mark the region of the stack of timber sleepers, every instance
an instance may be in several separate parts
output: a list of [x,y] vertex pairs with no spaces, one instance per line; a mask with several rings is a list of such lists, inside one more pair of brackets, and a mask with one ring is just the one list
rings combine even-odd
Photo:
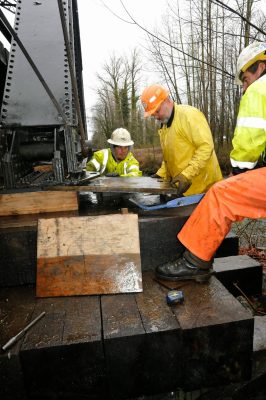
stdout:
[[[142,395],[164,393],[182,388],[186,391],[247,380],[251,377],[253,345],[254,318],[224,286],[219,280],[219,274],[223,273],[220,259],[216,259],[220,264],[220,271],[206,284],[186,283],[182,288],[185,300],[183,304],[168,306],[166,302],[167,289],[155,281],[153,271],[143,272],[143,292],[135,294],[118,294],[114,295],[43,298],[35,299],[35,288],[4,288],[0,289],[1,329],[1,346],[44,310],[47,314],[11,349],[0,355],[1,399],[50,399],[54,398],[67,399],[127,399]],[[255,271],[259,266],[248,258],[242,262],[243,269],[248,268]],[[237,260],[237,256],[230,267],[232,271]],[[238,268],[236,274],[240,274],[242,269]]]

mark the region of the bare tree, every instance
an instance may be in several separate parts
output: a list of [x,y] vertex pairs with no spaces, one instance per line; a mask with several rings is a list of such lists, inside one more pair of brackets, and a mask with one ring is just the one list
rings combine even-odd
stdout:
[[[160,31],[149,32],[135,21],[132,16],[128,13],[133,22],[146,32],[147,38],[147,51],[155,72],[161,76],[161,83],[167,86],[172,96],[177,103],[185,103],[190,104],[198,108],[204,113],[210,124],[214,139],[217,148],[230,143],[235,124],[241,96],[241,89],[234,84],[235,65],[239,53],[251,40],[264,40],[263,29],[266,24],[265,19],[255,8],[256,0],[232,0],[228,1],[212,0],[186,0],[186,7],[180,7],[180,0],[169,2]],[[104,65],[103,74],[99,74],[98,78],[101,85],[99,91],[99,100],[95,112],[95,130],[101,129],[107,137],[118,124],[126,127],[130,130],[137,145],[153,143],[156,138],[154,131],[157,127],[155,122],[150,119],[143,121],[143,113],[138,101],[138,88],[143,76],[138,51],[134,50],[129,59],[112,57],[110,61]]]
[[[186,9],[180,10],[179,2],[169,2],[167,9],[167,18],[164,17],[164,29],[150,37],[150,56],[161,72],[162,82],[169,86],[173,93],[179,92],[179,98],[175,95],[175,101],[194,105],[203,112],[209,121],[216,145],[221,147],[225,143],[229,142],[233,132],[241,94],[240,90],[234,83],[233,79],[235,72],[236,61],[239,53],[254,37],[264,39],[249,22],[256,14],[254,10],[254,0],[233,0],[229,3],[239,13],[237,14],[215,1],[209,0],[188,0]],[[174,31],[179,27],[178,34]],[[243,14],[243,19],[238,16]],[[262,25],[258,20],[257,24]]]
[[99,135],[103,138],[108,139],[114,129],[121,126],[126,128],[130,131],[132,138],[137,145],[145,144],[148,137],[150,141],[150,130],[151,122],[146,123],[143,119],[143,111],[139,104],[139,94],[138,94],[141,76],[141,66],[139,54],[135,48],[128,57],[118,57],[112,56],[110,60],[104,64],[102,73],[99,73],[97,77],[100,85],[97,94],[98,100],[93,111],[93,122],[95,135]]

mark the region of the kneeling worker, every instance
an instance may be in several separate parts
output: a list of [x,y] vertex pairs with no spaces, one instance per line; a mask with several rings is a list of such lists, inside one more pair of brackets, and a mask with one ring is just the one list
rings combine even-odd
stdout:
[[94,153],[93,156],[87,164],[85,169],[88,171],[93,171],[100,172],[100,174],[111,177],[115,177],[119,176],[124,177],[137,177],[142,176],[142,172],[139,169],[139,162],[135,158],[130,150],[134,143],[131,138],[130,134],[125,128],[119,128],[114,130],[111,136],[112,137],[106,141],[110,144],[110,148],[100,150]]

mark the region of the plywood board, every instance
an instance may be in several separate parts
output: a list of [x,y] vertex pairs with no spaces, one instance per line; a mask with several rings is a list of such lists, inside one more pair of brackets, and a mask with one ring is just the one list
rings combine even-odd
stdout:
[[25,214],[43,213],[50,212],[65,211],[74,210],[78,210],[78,202],[76,193],[69,192],[47,191],[42,191],[40,192],[28,192],[8,194],[4,194],[0,195],[0,216],[5,216]]
[[109,215],[46,219],[40,219],[38,223],[37,258],[37,278],[36,291],[37,297],[67,296],[76,295],[126,293],[142,291],[142,283],[138,221],[138,216],[134,214],[113,214]]

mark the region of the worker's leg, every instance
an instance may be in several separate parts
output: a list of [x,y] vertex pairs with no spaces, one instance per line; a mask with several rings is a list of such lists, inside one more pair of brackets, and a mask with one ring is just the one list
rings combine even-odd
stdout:
[[156,269],[156,273],[158,277],[171,280],[190,279],[194,279],[198,281],[205,281],[209,278],[210,274],[209,270],[211,266],[214,254],[217,249],[230,229],[233,221],[239,221],[246,217],[254,219],[266,217],[266,168],[262,168],[253,171],[247,172],[219,182],[212,186],[203,199],[194,211],[178,235],[178,238],[187,250],[185,252],[183,257],[171,262],[164,264]]
[[229,231],[233,221],[240,221],[245,217],[254,219],[261,218],[266,218],[266,168],[261,168],[255,170],[234,176],[217,183],[211,187],[203,199],[194,211],[183,228],[178,234],[178,238],[186,248],[195,255],[203,260],[207,261],[211,260],[215,252]]

